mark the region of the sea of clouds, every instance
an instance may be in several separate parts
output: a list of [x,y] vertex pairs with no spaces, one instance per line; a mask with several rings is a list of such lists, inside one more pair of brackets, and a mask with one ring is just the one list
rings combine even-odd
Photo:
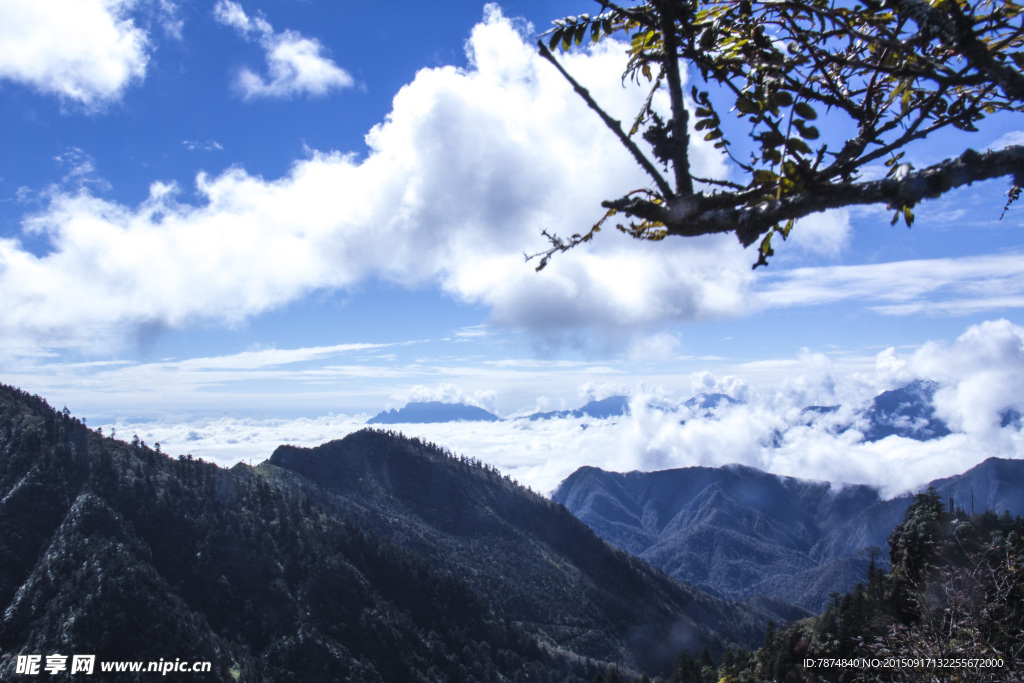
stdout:
[[[1024,410],[1024,329],[1004,319],[972,325],[953,342],[930,342],[907,354],[889,348],[877,354],[871,371],[845,372],[824,355],[805,353],[794,371],[766,384],[752,384],[740,377],[699,372],[689,375],[689,386],[632,388],[629,416],[604,419],[574,418],[535,420],[512,416],[502,421],[396,425],[388,427],[492,464],[537,491],[548,494],[567,476],[585,464],[612,471],[653,470],[694,466],[714,467],[738,463],[778,474],[833,482],[876,485],[888,496],[919,488],[928,481],[962,472],[990,457],[1024,458],[1024,437],[1015,425],[1000,426],[1000,414],[1007,409]],[[159,421],[122,421],[104,426],[107,432],[114,427],[120,439],[137,434],[151,445],[161,441],[165,453],[190,453],[225,465],[262,462],[282,443],[314,446],[364,428],[368,414],[289,419],[209,418],[179,423]],[[946,437],[923,442],[894,435],[871,444],[862,441],[863,411],[878,392],[902,386],[916,379],[929,379],[940,383],[934,398],[936,413],[954,432]],[[485,406],[494,401],[491,393],[468,394],[447,383],[436,388],[413,387],[407,396],[413,400],[458,400]],[[722,406],[706,414],[682,404],[697,393],[725,393],[744,402]],[[588,385],[582,386],[584,397],[598,398],[621,391],[621,385]],[[803,409],[812,405],[839,405],[838,411],[812,419]]]

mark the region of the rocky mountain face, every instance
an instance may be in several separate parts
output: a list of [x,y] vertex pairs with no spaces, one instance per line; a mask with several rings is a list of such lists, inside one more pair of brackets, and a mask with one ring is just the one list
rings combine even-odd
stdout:
[[[728,642],[752,644],[760,638],[767,611],[756,612],[688,588],[601,540],[562,507],[527,491],[482,464],[394,434],[362,432],[315,449],[280,448],[265,465],[227,470],[188,457],[170,458],[136,440],[130,444],[104,437],[37,397],[0,385],[0,679],[13,678],[18,654],[95,654],[98,661],[209,660],[213,668],[206,680],[284,681],[591,680],[612,661],[627,670],[664,673],[680,652],[718,651]],[[119,676],[118,680],[143,680],[144,674]]]
[[[688,468],[655,472],[610,473],[590,466],[579,469],[562,483],[552,496],[609,542],[644,559],[682,581],[737,600],[761,595],[800,605],[817,613],[828,603],[830,592],[846,592],[863,580],[873,547],[885,548],[889,534],[900,521],[913,498],[907,496],[883,501],[876,489],[864,486],[834,487],[825,483],[778,476],[747,467],[731,466],[720,468]],[[977,513],[989,508],[999,513],[1024,514],[1024,462],[992,458],[961,475],[931,482],[943,500],[952,498],[957,506],[970,510],[972,493]]]

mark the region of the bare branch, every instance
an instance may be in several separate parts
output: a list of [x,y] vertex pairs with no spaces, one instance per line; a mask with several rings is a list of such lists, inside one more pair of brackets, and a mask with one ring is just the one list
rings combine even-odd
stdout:
[[574,91],[582,97],[589,107],[599,115],[609,129],[616,134],[620,141],[627,149],[638,163],[651,177],[663,195],[667,197],[672,196],[672,190],[669,184],[631,139],[626,135],[621,126],[621,122],[613,118],[598,105],[590,95],[588,90],[582,87],[561,65],[542,41],[538,41],[539,52],[544,58],[551,62],[573,87]]

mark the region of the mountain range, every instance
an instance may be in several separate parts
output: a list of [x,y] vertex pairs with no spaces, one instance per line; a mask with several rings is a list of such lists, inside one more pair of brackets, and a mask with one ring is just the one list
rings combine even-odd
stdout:
[[525,417],[531,421],[545,419],[572,418],[577,419],[587,417],[598,419],[604,419],[629,415],[629,396],[615,395],[603,399],[590,401],[578,409],[543,412],[536,412]]
[[[840,405],[811,405],[802,410],[799,424],[810,425],[823,421],[824,427],[835,434],[857,428],[863,435],[863,442],[873,442],[892,436],[925,441],[940,438],[952,433],[950,427],[937,415],[933,400],[939,384],[928,380],[917,380],[902,387],[880,393],[851,420],[837,424],[834,415],[840,411]],[[498,421],[504,419],[482,408],[462,403],[412,402],[400,409],[383,411],[368,420],[366,424],[404,424],[470,421]],[[562,419],[608,419],[630,415],[630,396],[615,395],[599,400],[592,400],[577,409],[537,412],[513,419],[539,420]],[[742,405],[743,401],[722,393],[700,393],[677,405],[650,405],[651,410],[666,411],[684,408],[692,419],[716,419],[720,411]],[[1022,425],[1021,413],[1008,406],[999,415],[1001,427],[1011,426],[1019,430]],[[784,443],[784,431],[776,431],[767,442],[776,448]]]
[[134,438],[130,444],[103,436],[37,397],[0,385],[0,589],[0,680],[14,676],[18,654],[95,654],[98,660],[198,660],[211,662],[210,681],[591,680],[613,663],[626,671],[666,674],[679,653],[722,652],[726,643],[752,645],[760,641],[766,621],[795,614],[791,608],[765,600],[742,605],[688,587],[602,540],[565,508],[526,489],[489,466],[399,434],[366,430],[316,448],[279,447],[268,461],[254,468],[241,464],[227,470],[188,456],[170,457]]
[[[908,495],[883,501],[877,489],[866,486],[842,486],[775,475],[741,465],[718,468],[695,467],[652,472],[611,473],[592,467],[581,468],[564,480],[552,496],[609,542],[644,559],[678,579],[728,598],[741,599],[761,595],[821,612],[833,592],[847,592],[864,579],[872,548],[886,548],[889,534],[900,521],[913,498]],[[990,458],[963,474],[929,483],[943,498],[970,512],[989,510],[1024,515],[1024,461]],[[881,566],[886,561],[882,552],[876,560]]]
[[[397,433],[365,430],[311,449],[282,445],[260,466],[224,469],[189,456],[169,457],[136,438],[129,443],[106,437],[37,397],[0,384],[0,680],[13,677],[18,654],[95,653],[100,661],[182,659],[211,662],[210,680],[592,680],[615,664],[625,672],[664,675],[680,653],[695,657],[705,648],[716,657],[731,643],[749,648],[762,640],[765,623],[798,620],[865,576],[865,548],[883,546],[911,500],[882,500],[874,488],[798,480],[739,466],[620,474],[584,467],[565,480],[551,500],[536,494],[484,463]],[[958,507],[1024,513],[1024,462],[990,459],[960,476],[932,482],[937,491]]]
[[408,424],[441,423],[464,421],[498,421],[502,418],[479,407],[460,403],[455,404],[432,401],[430,402],[411,402],[402,408],[397,410],[393,409],[381,412],[368,420],[366,424]]

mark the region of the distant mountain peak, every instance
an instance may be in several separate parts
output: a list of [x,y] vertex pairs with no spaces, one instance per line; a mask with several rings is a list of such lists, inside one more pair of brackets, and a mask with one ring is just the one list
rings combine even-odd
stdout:
[[684,404],[687,408],[705,411],[713,410],[723,406],[728,406],[740,404],[741,402],[734,398],[724,393],[705,393],[701,392],[687,400]]
[[489,422],[500,421],[500,417],[480,407],[459,403],[446,403],[434,401],[427,402],[411,402],[399,410],[393,409],[381,412],[368,420],[366,424],[408,424],[441,423],[465,421],[485,421]]
[[952,433],[946,423],[937,417],[932,401],[939,386],[937,382],[918,379],[900,388],[883,392],[874,398],[864,416],[868,423],[864,433],[864,442],[874,442],[893,435],[923,441],[939,438]]
[[[863,579],[866,562],[859,550],[874,545],[882,547],[912,499],[910,495],[883,501],[877,488],[863,485],[840,485],[772,474],[749,466],[733,464],[717,468],[690,467],[652,472],[613,473],[590,467],[582,467],[563,481],[552,496],[609,542],[637,555],[679,579],[735,599],[747,599],[759,593],[815,610],[824,608],[832,591],[849,589]],[[992,457],[960,475],[930,482],[941,494],[966,510],[1024,513],[1024,461]]]
[[530,420],[565,418],[580,418],[589,417],[595,419],[603,419],[626,416],[630,415],[629,402],[629,397],[624,395],[616,395],[598,400],[592,400],[576,410],[566,410],[538,412],[525,417]]

